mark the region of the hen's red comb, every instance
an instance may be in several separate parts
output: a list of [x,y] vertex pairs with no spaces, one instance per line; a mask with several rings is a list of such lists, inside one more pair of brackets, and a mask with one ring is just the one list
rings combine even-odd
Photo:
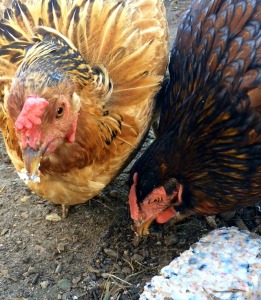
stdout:
[[15,123],[15,126],[17,130],[30,129],[35,125],[40,125],[41,123],[41,117],[43,113],[45,108],[49,103],[43,98],[38,98],[34,95],[29,95],[26,100],[24,104],[23,108],[17,119]]
[[134,220],[138,220],[140,215],[139,208],[138,204],[137,203],[136,188],[138,175],[136,172],[133,176],[133,183],[130,189],[129,196],[129,202],[131,217]]

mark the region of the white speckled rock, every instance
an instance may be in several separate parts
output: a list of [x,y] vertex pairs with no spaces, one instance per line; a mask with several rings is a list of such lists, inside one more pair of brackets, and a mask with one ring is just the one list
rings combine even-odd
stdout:
[[261,299],[261,237],[246,231],[241,231],[236,227],[216,229],[203,238],[161,270],[161,276],[157,276],[153,277],[150,283],[147,283],[140,298],[142,300],[151,299],[164,300],[168,299],[183,300],[208,300],[212,299],[259,300]]

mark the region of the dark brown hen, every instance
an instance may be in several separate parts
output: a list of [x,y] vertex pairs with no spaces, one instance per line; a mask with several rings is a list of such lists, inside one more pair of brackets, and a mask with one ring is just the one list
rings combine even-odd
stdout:
[[156,219],[159,223],[163,223],[176,214],[186,215],[195,214],[210,215],[242,207],[255,203],[261,199],[261,33],[261,0],[251,1],[224,0],[202,1],[193,1],[190,8],[180,22],[175,42],[172,51],[169,69],[170,73],[170,80],[164,95],[158,137],[135,164],[130,173],[130,190],[129,201],[131,213],[138,234],[146,233],[152,221]]

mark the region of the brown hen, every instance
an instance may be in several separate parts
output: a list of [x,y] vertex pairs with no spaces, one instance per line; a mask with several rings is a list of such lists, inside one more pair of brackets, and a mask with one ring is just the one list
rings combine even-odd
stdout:
[[7,151],[16,169],[31,189],[39,195],[57,204],[62,204],[64,211],[71,205],[85,202],[96,195],[117,176],[135,153],[146,135],[150,125],[154,106],[154,97],[158,90],[163,79],[168,59],[168,33],[163,0],[136,0],[132,1],[108,0],[69,0],[43,0],[26,2],[14,1],[12,8],[4,11],[4,18],[0,24],[0,82],[2,93],[0,112],[0,126],[5,142]]
[[161,92],[164,102],[161,113],[158,137],[138,160],[133,167],[130,174],[130,191],[129,200],[131,216],[134,220],[137,233],[141,235],[148,232],[148,228],[153,220],[163,223],[173,217],[181,218],[193,214],[210,215],[243,207],[258,202],[261,198],[261,33],[261,1],[213,0],[195,0],[181,21],[172,51],[169,69],[170,73],[170,81],[165,91]]

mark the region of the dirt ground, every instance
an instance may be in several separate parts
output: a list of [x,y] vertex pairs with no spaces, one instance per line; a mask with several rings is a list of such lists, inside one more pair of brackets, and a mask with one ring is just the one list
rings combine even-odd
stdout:
[[[48,202],[32,193],[18,177],[6,153],[2,140],[0,138],[0,300],[16,300],[29,299],[33,300],[80,299],[138,299],[145,283],[164,266],[204,235],[211,230],[203,217],[192,217],[174,227],[167,224],[162,226],[154,224],[151,229],[151,235],[139,241],[135,238],[131,225],[127,202],[127,196],[128,188],[126,183],[128,176],[128,168],[109,186],[104,190],[103,197],[97,197],[83,205],[76,206],[71,209],[67,219],[56,222],[47,220],[46,216],[55,213],[61,215],[60,207]],[[171,39],[175,34],[177,21],[190,1],[166,1],[168,19],[171,30]],[[261,215],[257,207],[239,212],[232,220],[225,222],[218,218],[216,223],[220,227],[226,225],[233,225],[236,218],[240,214],[251,230],[261,223]],[[142,150],[144,150],[153,139],[153,134],[150,134]]]

